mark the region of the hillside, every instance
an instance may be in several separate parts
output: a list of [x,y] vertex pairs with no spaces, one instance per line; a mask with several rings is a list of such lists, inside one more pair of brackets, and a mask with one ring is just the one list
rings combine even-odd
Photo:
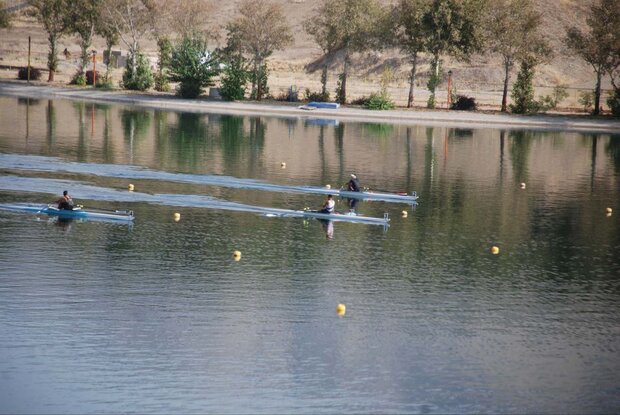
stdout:
[[[544,30],[555,51],[555,56],[549,64],[540,66],[535,81],[538,94],[547,94],[555,85],[562,84],[569,86],[570,97],[563,105],[575,106],[580,92],[585,88],[593,88],[594,78],[591,68],[584,62],[567,54],[562,41],[566,25],[583,25],[583,17],[589,3],[585,0],[536,0],[536,7],[543,19]],[[320,56],[320,51],[302,28],[302,22],[312,15],[319,2],[312,0],[276,0],[282,7],[295,35],[294,44],[285,50],[275,52],[270,61],[271,72],[269,82],[272,93],[275,97],[292,85],[301,90],[308,88],[314,91],[319,89],[319,73],[308,73],[306,67]],[[406,102],[408,73],[410,69],[406,60],[395,49],[380,53],[370,53],[354,58],[354,73],[349,85],[351,99],[368,94],[378,89],[378,80],[385,67],[391,67],[395,75],[389,91],[400,106]],[[498,58],[490,56],[474,56],[469,64],[445,58],[444,67],[453,71],[453,82],[458,92],[473,96],[481,103],[493,106],[500,104],[497,97],[501,90],[503,71]],[[32,36],[33,65],[41,68],[45,67],[47,51],[46,35],[40,26],[31,18],[20,15],[14,20],[12,29],[0,29],[0,67],[23,66],[27,63],[28,36]],[[216,2],[211,22],[205,22],[219,35],[211,43],[218,46],[225,42],[224,24],[233,17],[239,0],[230,0],[226,2]],[[426,99],[425,84],[429,66],[427,59],[423,59],[420,68],[419,86],[416,92],[416,105],[423,106]],[[66,83],[75,70],[75,59],[66,59],[61,55],[61,65],[57,74],[57,82]],[[68,49],[74,58],[79,52],[76,38],[66,37],[61,40],[59,50]],[[329,89],[334,90],[336,74],[341,70],[340,63],[335,63],[330,74]],[[156,55],[155,41],[147,40],[142,47],[154,59]],[[15,78],[15,69],[2,69],[0,73],[0,78]],[[99,51],[103,50],[103,41],[97,38],[93,47]],[[114,79],[120,79],[121,69],[114,71]],[[124,44],[114,49],[127,53]],[[383,0],[388,5],[390,0]]]

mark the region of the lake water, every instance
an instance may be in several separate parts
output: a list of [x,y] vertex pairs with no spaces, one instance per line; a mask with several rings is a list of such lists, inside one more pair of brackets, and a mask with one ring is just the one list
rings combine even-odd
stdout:
[[[77,202],[91,208],[132,209],[137,216],[134,225],[88,221],[62,222],[46,216],[0,210],[0,412],[7,413],[570,413],[583,414],[618,413],[620,402],[620,135],[347,123],[311,118],[239,117],[228,115],[179,113],[68,101],[0,98],[0,203],[48,203],[67,189]],[[266,186],[341,185],[355,171],[366,187],[419,194],[419,204],[412,206],[381,202],[359,202],[358,214],[391,217],[390,227],[338,222],[328,225],[315,220],[270,217],[251,211],[254,206],[293,209],[321,206],[324,196],[271,191]],[[347,305],[344,317],[335,314],[338,302]],[[338,200],[337,209],[348,210],[347,201]],[[243,253],[240,262],[231,257],[236,249]]]

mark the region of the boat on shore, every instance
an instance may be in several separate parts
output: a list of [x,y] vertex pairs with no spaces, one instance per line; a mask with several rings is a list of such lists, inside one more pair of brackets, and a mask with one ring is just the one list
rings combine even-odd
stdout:
[[66,219],[100,220],[105,221],[113,221],[132,222],[135,217],[133,211],[129,210],[113,210],[91,209],[85,209],[79,206],[74,208],[73,210],[59,209],[54,205],[29,204],[26,203],[22,204],[0,204],[0,210],[4,210],[53,216]]

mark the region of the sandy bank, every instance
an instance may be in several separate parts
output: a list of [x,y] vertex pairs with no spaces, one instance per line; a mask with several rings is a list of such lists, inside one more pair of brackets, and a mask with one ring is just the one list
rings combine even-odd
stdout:
[[297,108],[300,104],[273,102],[230,102],[211,100],[191,100],[181,99],[169,94],[149,94],[115,90],[97,90],[90,88],[77,88],[55,87],[44,85],[31,85],[15,82],[0,82],[0,95],[19,97],[44,99],[48,98],[76,100],[105,103],[117,103],[145,108],[206,113],[217,113],[247,115],[260,115],[293,118],[320,118],[347,121],[378,123],[393,123],[415,125],[444,126],[474,128],[503,128],[536,129],[607,133],[620,133],[620,120],[611,118],[597,118],[586,116],[556,115],[544,115],[526,116],[496,113],[491,114],[487,113],[439,110],[435,111],[415,109],[409,110],[373,111],[355,107],[344,107],[334,110],[317,109],[310,111]]

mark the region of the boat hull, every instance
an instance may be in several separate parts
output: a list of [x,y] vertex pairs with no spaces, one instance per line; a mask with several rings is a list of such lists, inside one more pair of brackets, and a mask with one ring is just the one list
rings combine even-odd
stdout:
[[13,205],[0,205],[0,209],[7,210],[40,214],[44,214],[69,219],[99,220],[131,222],[135,219],[132,211],[112,211],[86,210],[79,208],[72,210],[64,210],[48,205],[17,204]]

